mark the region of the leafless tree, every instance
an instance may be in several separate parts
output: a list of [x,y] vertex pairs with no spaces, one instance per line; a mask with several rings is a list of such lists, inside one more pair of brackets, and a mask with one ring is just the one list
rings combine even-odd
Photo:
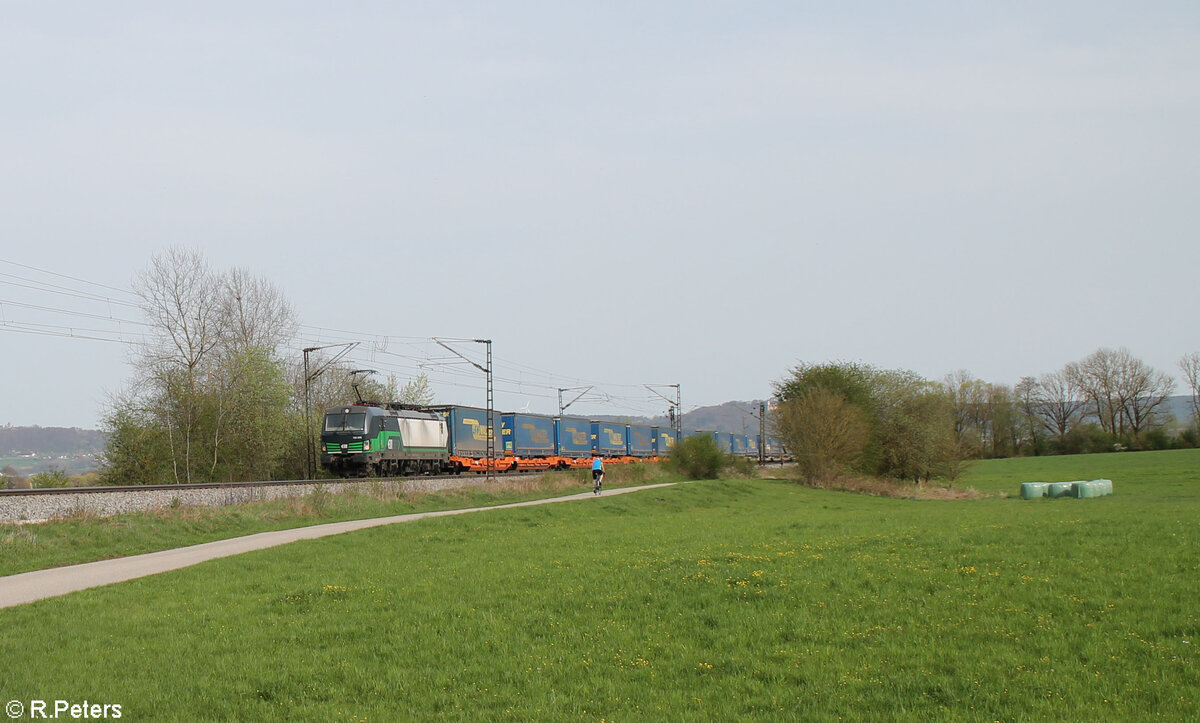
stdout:
[[[127,412],[147,409],[155,423],[165,429],[175,482],[190,482],[207,479],[239,477],[246,468],[262,469],[258,462],[276,451],[269,443],[288,409],[278,350],[295,332],[295,316],[290,305],[273,285],[238,268],[224,275],[214,272],[199,251],[173,247],[155,256],[133,284],[150,327],[145,342],[133,355],[136,372],[129,397],[120,406]],[[114,420],[146,419],[146,412],[123,415],[114,407]]]
[[1123,426],[1131,436],[1134,442],[1138,441],[1141,434],[1158,425],[1163,417],[1162,407],[1174,391],[1175,380],[1166,373],[1154,369],[1141,360],[1127,354],[1123,357],[1119,372],[1118,390],[1120,390],[1121,412],[1124,422]]
[[1061,443],[1081,418],[1087,399],[1082,389],[1078,386],[1075,373],[1068,367],[1062,370],[1045,374],[1038,379],[1036,393],[1036,413],[1047,431],[1057,436]]
[[1040,432],[1043,427],[1043,419],[1041,415],[1041,406],[1040,391],[1036,377],[1026,376],[1020,379],[1013,389],[1017,421],[1020,425],[1022,433],[1027,434],[1035,455],[1039,455],[1042,450]]
[[1123,347],[1116,350],[1101,348],[1078,363],[1068,365],[1068,372],[1085,394],[1103,429],[1115,438],[1129,434],[1136,443],[1141,434],[1158,423],[1161,416],[1160,408],[1173,391],[1174,381],[1166,374],[1155,370]]
[[1098,419],[1103,430],[1114,437],[1119,433],[1120,402],[1116,388],[1118,362],[1116,358],[1117,352],[1109,349],[1100,349],[1080,361],[1069,364],[1065,370],[1073,382],[1085,395],[1091,412]]
[[1180,359],[1179,366],[1184,375],[1185,382],[1190,389],[1193,418],[1193,423],[1200,427],[1200,352],[1192,352]]
[[142,300],[143,310],[150,325],[147,341],[138,352],[137,367],[153,388],[160,418],[168,430],[176,481],[192,482],[194,460],[193,451],[200,413],[204,366],[210,360],[222,337],[222,321],[219,282],[200,252],[173,247],[162,254],[155,255],[147,268],[133,282],[133,289]]
[[279,347],[291,339],[295,332],[297,324],[294,309],[277,287],[263,277],[254,277],[246,269],[236,268],[226,273],[222,279],[221,310],[222,322],[231,348],[243,350],[256,347],[266,350],[274,357]]

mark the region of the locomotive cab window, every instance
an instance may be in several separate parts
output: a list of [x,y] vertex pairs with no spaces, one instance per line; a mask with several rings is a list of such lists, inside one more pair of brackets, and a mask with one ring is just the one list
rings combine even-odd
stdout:
[[366,429],[366,413],[335,413],[327,414],[325,418],[324,431],[329,432],[365,433]]

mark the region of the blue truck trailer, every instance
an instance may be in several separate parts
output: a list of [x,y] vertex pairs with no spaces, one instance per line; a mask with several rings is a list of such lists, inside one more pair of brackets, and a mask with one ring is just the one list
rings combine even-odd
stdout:
[[591,431],[591,421],[585,418],[571,417],[560,417],[555,420],[555,427],[556,451],[559,456],[566,457],[588,457],[592,454]]
[[500,454],[507,456],[530,457],[548,457],[556,454],[555,433],[555,421],[553,417],[521,413],[509,413],[501,415]]
[[591,434],[593,446],[593,450],[604,456],[625,456],[628,452],[626,437],[626,425],[618,422],[591,422]]
[[654,445],[655,435],[653,427],[640,425],[628,425],[626,430],[627,454],[634,457],[651,457],[655,455]]

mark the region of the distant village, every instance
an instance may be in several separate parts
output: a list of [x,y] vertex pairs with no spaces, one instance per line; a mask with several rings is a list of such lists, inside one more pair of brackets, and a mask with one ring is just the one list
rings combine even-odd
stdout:
[[0,475],[27,477],[35,474],[58,471],[68,475],[79,475],[99,469],[102,464],[106,437],[101,431],[73,428],[45,427],[18,427],[8,424],[0,428]]

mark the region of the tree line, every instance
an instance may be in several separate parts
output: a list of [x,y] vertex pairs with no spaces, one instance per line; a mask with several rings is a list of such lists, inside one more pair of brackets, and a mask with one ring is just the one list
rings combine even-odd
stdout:
[[[176,247],[154,256],[132,284],[149,326],[144,340],[131,354],[132,376],[124,390],[112,398],[102,423],[107,436],[103,481],[114,484],[149,484],[301,478],[307,474],[308,444],[318,435],[323,409],[357,398],[427,404],[434,400],[424,374],[400,386],[393,375],[383,382],[355,376],[351,368],[314,356],[307,372],[299,353],[290,347],[299,324],[293,307],[274,284],[243,269],[214,271],[200,252]],[[935,383],[907,371],[883,370],[860,364],[800,365],[775,386],[779,407],[773,418],[776,431],[791,446],[807,475],[817,478],[849,472],[910,480],[953,479],[965,458],[1152,448],[1175,445],[1198,446],[1196,418],[1200,417],[1200,352],[1179,361],[1186,382],[1191,387],[1193,420],[1176,438],[1165,434],[1164,402],[1174,389],[1173,378],[1148,366],[1124,349],[1101,349],[1084,359],[1038,378],[1026,377],[1013,387],[987,383],[960,370]]]
[[921,482],[936,478],[954,480],[964,459],[1200,446],[1200,353],[1187,354],[1178,364],[1191,393],[1191,418],[1169,435],[1166,402],[1175,389],[1175,379],[1124,350],[1102,348],[1081,360],[1039,377],[1027,376],[1011,387],[974,378],[968,371],[956,371],[937,383],[906,371],[886,370],[855,363],[800,364],[774,385],[778,406],[771,419],[775,431],[790,447],[805,479],[819,484],[852,474]]
[[393,375],[384,382],[356,377],[351,369],[324,358],[314,358],[306,375],[302,358],[289,348],[298,325],[294,307],[270,281],[237,268],[222,272],[213,270],[200,252],[174,248],[154,257],[132,284],[150,328],[143,341],[131,354],[132,377],[123,391],[111,399],[102,424],[108,436],[103,480],[112,484],[158,484],[305,478],[308,442],[318,433],[323,410],[355,398],[432,403],[428,380],[422,375],[401,388]]
[[[1166,404],[1177,388],[1173,376],[1154,368],[1124,348],[1101,348],[1082,359],[1037,377],[1025,376],[1012,387],[972,378],[966,370],[948,374],[943,384],[953,404],[955,437],[967,457],[989,457],[1157,449],[1200,446],[1196,429],[1200,416],[1200,353],[1186,354],[1178,363],[1191,395],[1191,419],[1174,420]],[[1175,422],[1175,435],[1168,428]]]

